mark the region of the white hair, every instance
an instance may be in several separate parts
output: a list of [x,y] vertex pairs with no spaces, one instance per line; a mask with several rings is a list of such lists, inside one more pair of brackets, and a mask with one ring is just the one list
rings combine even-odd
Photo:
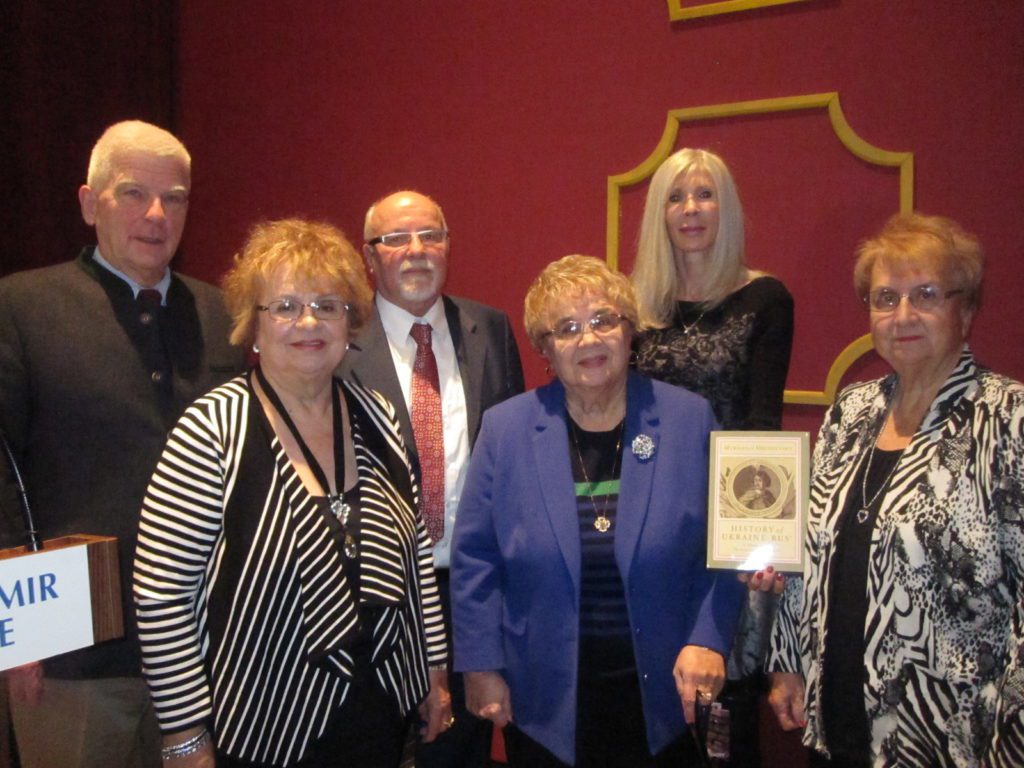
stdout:
[[86,184],[94,190],[102,189],[109,180],[119,155],[131,151],[142,151],[161,157],[175,158],[180,160],[189,175],[191,168],[191,157],[181,141],[167,131],[157,126],[138,120],[130,120],[116,123],[108,127],[93,147],[88,166]]

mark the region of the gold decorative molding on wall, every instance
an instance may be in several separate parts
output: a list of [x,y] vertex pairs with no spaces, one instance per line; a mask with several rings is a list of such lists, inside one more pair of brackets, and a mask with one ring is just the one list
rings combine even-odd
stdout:
[[[618,269],[620,241],[620,189],[638,184],[651,177],[659,166],[675,150],[680,124],[687,122],[817,109],[826,110],[832,128],[842,145],[855,156],[871,164],[899,168],[899,211],[905,213],[913,211],[913,153],[887,151],[874,146],[857,135],[847,121],[842,111],[837,92],[718,104],[670,110],[662,137],[653,152],[636,167],[624,173],[608,177],[607,188],[606,260],[612,268]],[[850,365],[872,348],[870,336],[858,337],[841,351],[831,366],[822,391],[787,390],[784,399],[787,403],[829,405],[833,400],[840,380]],[[741,0],[714,5],[731,5]]]
[[683,0],[668,0],[669,17],[671,21],[683,20],[740,11],[799,2],[806,2],[806,0],[725,0],[718,2],[697,4],[684,7]]
[[834,402],[842,377],[852,364],[862,356],[873,349],[873,342],[870,334],[865,334],[847,345],[834,360],[827,375],[823,391],[797,390],[786,390],[783,401],[787,403],[829,406]]

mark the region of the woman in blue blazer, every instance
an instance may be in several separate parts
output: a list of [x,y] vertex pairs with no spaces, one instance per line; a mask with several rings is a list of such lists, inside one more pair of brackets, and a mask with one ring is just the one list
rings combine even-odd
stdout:
[[488,410],[472,457],[455,527],[452,566],[455,667],[466,674],[469,711],[506,725],[511,764],[523,766],[606,765],[643,766],[699,764],[687,731],[698,690],[717,694],[724,682],[724,665],[744,589],[731,574],[714,574],[705,569],[708,441],[716,422],[707,401],[682,389],[628,373],[630,343],[638,312],[629,282],[597,259],[571,255],[548,266],[533,284],[526,298],[526,326],[532,342],[548,361],[557,380]]

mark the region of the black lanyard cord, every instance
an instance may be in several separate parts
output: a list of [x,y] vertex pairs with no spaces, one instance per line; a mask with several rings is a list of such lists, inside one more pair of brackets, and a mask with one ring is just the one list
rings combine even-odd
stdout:
[[324,471],[298,430],[279,397],[262,372],[261,367],[257,365],[254,370],[256,377],[271,403],[289,428],[307,463],[328,499],[341,496],[344,492],[345,466],[345,449],[339,388],[335,382],[331,380],[332,399],[333,446],[335,465],[335,494],[331,494],[331,489]]

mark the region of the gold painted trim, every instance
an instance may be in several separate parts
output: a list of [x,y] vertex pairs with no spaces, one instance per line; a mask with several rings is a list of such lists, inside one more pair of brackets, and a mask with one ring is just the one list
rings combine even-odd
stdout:
[[853,363],[862,356],[873,349],[871,334],[865,334],[847,345],[839,354],[834,361],[826,377],[825,389],[821,392],[801,390],[786,390],[784,397],[785,403],[829,406],[834,402],[842,377]]
[[[621,189],[640,183],[650,177],[675,148],[681,122],[687,122],[812,109],[825,109],[834,132],[844,147],[861,160],[876,165],[899,168],[899,212],[908,213],[913,211],[914,160],[912,152],[894,152],[875,147],[856,134],[843,115],[837,91],[815,94],[709,105],[670,110],[662,136],[652,153],[636,167],[626,172],[607,177],[606,239],[606,262],[614,269],[618,269],[620,243]],[[836,358],[827,375],[825,389],[821,391],[787,390],[783,402],[828,405],[835,397],[835,388],[848,367],[859,357],[871,349],[870,336],[863,336],[848,345]]]
[[807,0],[726,0],[722,2],[701,4],[687,7],[683,7],[682,0],[668,0],[668,6],[670,21],[676,21],[703,17],[720,14],[806,1]]

